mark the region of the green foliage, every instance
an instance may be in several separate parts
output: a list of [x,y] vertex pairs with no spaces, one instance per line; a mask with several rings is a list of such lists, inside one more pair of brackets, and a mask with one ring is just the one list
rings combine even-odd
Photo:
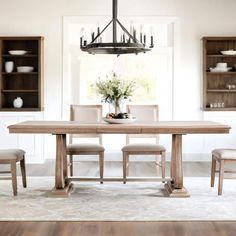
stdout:
[[95,85],[96,85],[96,90],[98,94],[102,96],[103,101],[110,103],[122,99],[127,99],[131,97],[134,91],[135,87],[135,82],[133,81],[126,81],[119,78],[116,74],[117,73],[112,72],[112,73],[109,77],[107,74],[106,79],[107,80],[102,80],[99,78]]

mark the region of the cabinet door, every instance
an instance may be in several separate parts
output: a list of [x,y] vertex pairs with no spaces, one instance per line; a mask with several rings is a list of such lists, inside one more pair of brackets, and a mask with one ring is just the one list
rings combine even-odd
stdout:
[[43,148],[42,135],[38,134],[9,134],[9,129],[8,131],[7,126],[20,122],[39,119],[43,115],[34,113],[29,114],[23,113],[2,113],[0,117],[1,122],[0,125],[0,132],[1,130],[0,137],[1,141],[0,144],[0,148],[4,149],[15,148],[20,148],[26,151],[26,162],[29,163],[41,163],[44,161],[43,152]]
[[[37,163],[41,163],[44,161],[43,154],[42,135],[38,134],[18,134],[18,146],[26,151],[27,155],[27,162]],[[38,119],[34,116],[32,115],[23,115],[18,117],[18,122],[21,122],[29,120],[34,120]]]
[[5,149],[18,148],[18,135],[14,134],[9,134],[9,132],[7,128],[8,125],[12,124],[17,123],[18,119],[18,118],[13,116],[7,115],[3,116],[0,116],[0,141],[0,147],[1,149]]
[[229,112],[225,111],[223,112],[204,112],[204,120],[209,120],[217,122],[231,126],[231,129],[229,134],[212,134],[204,135],[205,147],[205,152],[206,152],[210,153],[212,149],[219,148],[236,148],[236,112]]

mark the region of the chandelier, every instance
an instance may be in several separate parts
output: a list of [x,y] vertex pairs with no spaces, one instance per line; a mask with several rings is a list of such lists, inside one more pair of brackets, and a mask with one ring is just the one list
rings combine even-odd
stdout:
[[[96,33],[94,32],[91,33],[91,41],[89,44],[83,35],[81,35],[80,40],[80,46],[81,50],[90,54],[116,54],[118,55],[123,54],[127,54],[134,53],[132,54],[144,53],[151,50],[154,46],[153,41],[153,35],[150,36],[150,44],[148,47],[146,44],[146,35],[140,32],[140,40],[137,39],[136,31],[134,27],[131,27],[130,33],[121,23],[117,17],[118,10],[117,3],[118,0],[112,0],[112,18],[110,22],[100,31],[99,25]],[[105,31],[112,23],[112,42],[102,42],[102,35]],[[119,25],[122,30],[121,38],[118,40],[117,29]]]

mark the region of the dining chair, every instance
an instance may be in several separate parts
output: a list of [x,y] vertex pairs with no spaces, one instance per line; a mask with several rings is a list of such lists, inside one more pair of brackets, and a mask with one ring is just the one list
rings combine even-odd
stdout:
[[[73,156],[76,155],[98,155],[99,157],[99,165],[100,179],[100,183],[103,183],[104,160],[104,153],[105,149],[102,145],[102,135],[96,134],[71,134],[69,137],[69,143],[67,146],[67,155],[69,155],[69,162],[70,176],[73,176]],[[100,122],[102,118],[102,105],[71,105],[70,110],[70,121],[89,122]],[[79,139],[84,138],[89,139],[94,138],[98,139],[98,143],[76,143],[72,141],[76,138]]]
[[[218,188],[218,195],[222,195],[223,187],[224,172],[225,173],[236,173],[236,171],[232,171],[226,170],[224,168],[226,163],[229,163],[236,162],[236,149],[229,149],[224,148],[220,149],[214,149],[212,152],[212,157],[211,176],[211,187],[214,187],[215,177],[215,173],[219,173]],[[217,168],[217,162],[219,166],[218,170]]]
[[12,180],[13,195],[16,196],[17,194],[17,172],[16,163],[19,162],[20,162],[20,164],[22,176],[23,187],[26,188],[27,185],[26,180],[25,160],[25,151],[24,151],[20,149],[3,149],[1,150],[0,151],[0,164],[6,164],[10,165],[10,170],[8,171],[0,171],[0,174],[4,174],[11,173],[11,177],[5,176],[1,176],[0,179],[5,179],[3,180],[10,179]]
[[[159,135],[155,134],[127,134],[126,137],[126,145],[122,148],[123,158],[123,182],[125,185],[126,181],[126,177],[128,176],[129,172],[129,156],[132,155],[150,155],[161,156],[161,161],[156,160],[156,165],[161,168],[162,179],[166,178],[165,177],[165,151],[166,151],[165,147],[159,144]],[[127,105],[127,112],[131,114],[132,114],[132,116],[136,117],[137,121],[158,121],[159,119],[159,114],[158,105]],[[150,138],[155,139],[155,143],[150,143],[150,141],[147,143],[130,143],[131,139],[139,139],[141,138]]]

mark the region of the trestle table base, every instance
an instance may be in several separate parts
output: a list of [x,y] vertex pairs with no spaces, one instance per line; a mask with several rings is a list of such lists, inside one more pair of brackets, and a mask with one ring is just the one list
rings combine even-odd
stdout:
[[[161,182],[165,181],[166,182],[172,179],[168,178],[165,178],[163,179],[159,177],[126,177],[126,181],[129,182]],[[101,180],[99,177],[85,177],[75,176],[73,177],[68,177],[67,176],[66,181],[70,182],[71,181],[88,182],[93,182],[97,181],[100,182]],[[102,180],[104,182],[122,182],[124,181],[122,177],[104,177]]]
[[187,190],[184,186],[180,189],[175,188],[174,186],[175,185],[170,182],[172,181],[168,181],[165,185],[165,189],[167,192],[169,197],[176,198],[181,198],[190,197],[190,195]]
[[74,184],[69,182],[65,184],[64,188],[60,189],[55,188],[55,187],[51,190],[47,192],[47,196],[49,197],[56,198],[65,198],[69,197],[70,193],[73,192],[74,188]]

